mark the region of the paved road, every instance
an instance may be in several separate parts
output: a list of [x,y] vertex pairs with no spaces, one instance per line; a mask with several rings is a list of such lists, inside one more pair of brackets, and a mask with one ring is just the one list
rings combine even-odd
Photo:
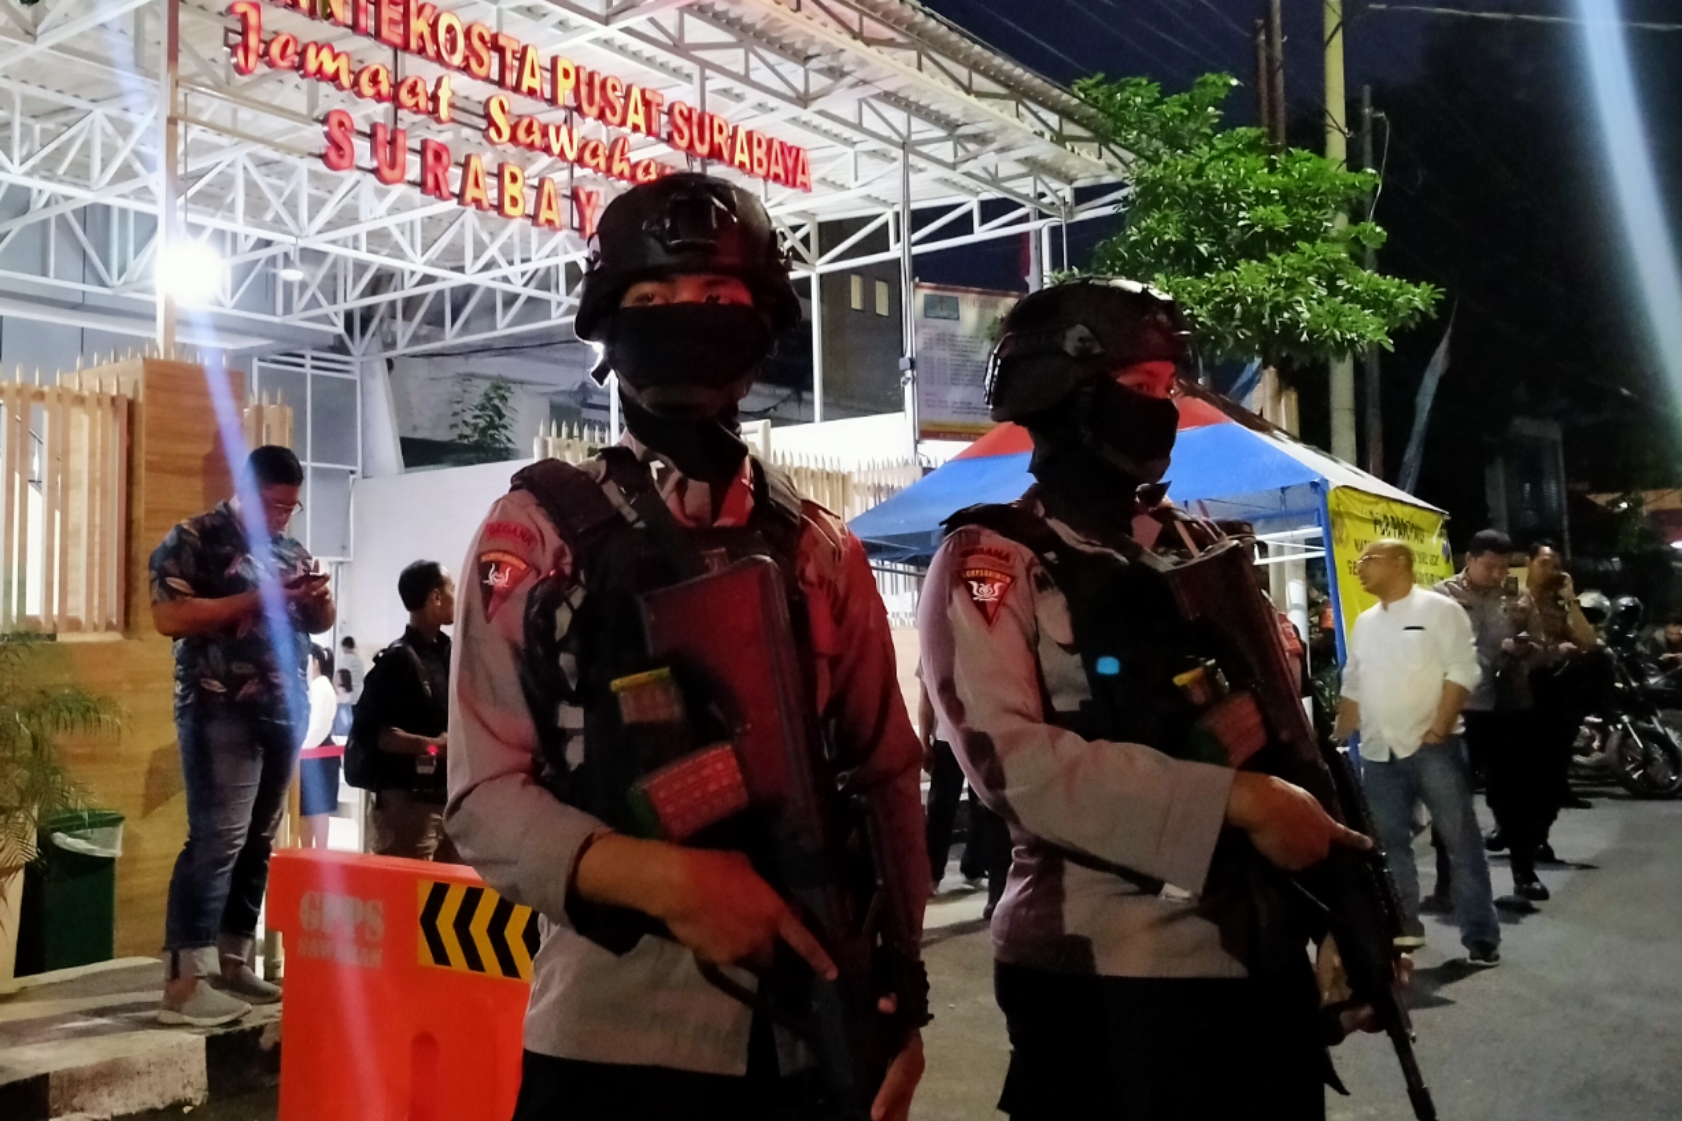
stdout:
[[[1415,1003],[1419,1057],[1444,1121],[1672,1121],[1682,1115],[1682,802],[1636,803],[1610,792],[1594,793],[1595,809],[1567,811],[1554,832],[1555,849],[1576,867],[1541,870],[1554,898],[1533,915],[1504,917],[1503,965],[1487,972],[1466,969],[1454,927],[1427,918],[1429,945],[1419,953]],[[913,1113],[914,1121],[991,1119],[1007,1056],[1002,1022],[991,1000],[987,933],[971,924],[934,943],[928,954],[938,1019],[927,1034],[929,1073]],[[1407,1121],[1412,1117],[1392,1054],[1379,1037],[1349,1040],[1334,1056],[1352,1097],[1329,1099],[1331,1121]],[[1498,857],[1492,870],[1498,895],[1512,888],[1505,860]],[[1422,849],[1421,866],[1429,885],[1430,850]]]
[[[1606,792],[1592,810],[1568,811],[1555,831],[1555,848],[1576,866],[1542,871],[1555,896],[1537,914],[1507,918],[1501,968],[1475,972],[1455,963],[1460,954],[1456,931],[1439,920],[1427,919],[1430,946],[1420,952],[1415,1001],[1420,1058],[1444,1121],[1666,1121],[1682,1116],[1682,802],[1640,804]],[[992,999],[990,949],[976,897],[938,903],[928,956],[937,1017],[927,1034],[929,1070],[912,1116],[915,1121],[985,1121],[992,1118],[1008,1055],[1003,1026]],[[1353,1096],[1330,1099],[1330,1121],[1407,1121],[1411,1116],[1393,1058],[1380,1038],[1364,1037],[1346,1042],[1335,1058]],[[272,1121],[276,1112],[271,1094],[214,1103],[185,1115],[193,1121]],[[1511,889],[1504,859],[1493,866],[1498,894]],[[175,1109],[146,1117],[145,1121],[183,1118]],[[1422,862],[1429,883],[1428,849]]]

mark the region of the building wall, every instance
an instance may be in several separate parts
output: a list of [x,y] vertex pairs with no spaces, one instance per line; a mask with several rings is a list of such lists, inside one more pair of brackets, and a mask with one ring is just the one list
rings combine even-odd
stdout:
[[418,559],[434,559],[446,566],[459,581],[474,578],[466,569],[466,553],[474,533],[495,500],[508,491],[510,478],[527,460],[433,470],[357,481],[353,494],[353,522],[356,545],[355,559],[341,572],[338,634],[354,636],[364,656],[402,634],[408,617],[396,595],[397,576],[406,565]]
[[[59,741],[65,763],[93,806],[117,810],[126,816],[124,852],[117,866],[116,950],[118,955],[155,954],[161,949],[168,879],[186,834],[185,799],[173,718],[173,645],[150,626],[148,562],[151,552],[178,520],[203,511],[232,492],[232,484],[220,446],[204,370],[194,365],[149,360],[125,364],[119,369],[125,391],[135,398],[131,459],[130,519],[124,561],[128,576],[126,628],[116,640],[62,640],[37,647],[36,669],[42,683],[75,683],[118,704],[125,714],[118,732],[67,736]],[[230,377],[236,402],[244,400],[244,381],[238,373]]]

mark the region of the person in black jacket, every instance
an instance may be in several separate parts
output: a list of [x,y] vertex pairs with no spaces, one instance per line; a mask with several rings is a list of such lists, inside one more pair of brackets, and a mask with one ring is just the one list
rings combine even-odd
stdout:
[[349,753],[360,756],[350,764],[351,778],[373,792],[366,849],[376,854],[459,864],[462,860],[444,830],[449,682],[451,639],[440,629],[453,621],[456,591],[451,575],[436,561],[417,561],[404,568],[398,580],[398,593],[411,618],[404,635],[375,657],[356,707]]

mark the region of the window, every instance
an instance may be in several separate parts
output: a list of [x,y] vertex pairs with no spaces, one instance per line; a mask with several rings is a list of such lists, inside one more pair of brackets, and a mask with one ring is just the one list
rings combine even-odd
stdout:
[[929,293],[924,295],[923,310],[923,317],[927,319],[949,320],[956,321],[960,319],[960,305],[957,295],[942,295]]
[[864,278],[858,274],[853,274],[849,277],[850,283],[850,305],[853,311],[864,311]]
[[890,286],[885,280],[875,280],[875,314],[885,317],[891,313],[890,295]]

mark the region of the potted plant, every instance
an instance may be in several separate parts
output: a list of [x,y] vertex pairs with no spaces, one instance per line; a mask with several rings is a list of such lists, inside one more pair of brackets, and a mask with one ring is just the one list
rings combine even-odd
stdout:
[[65,770],[55,748],[56,735],[109,728],[116,724],[119,712],[113,703],[75,686],[35,687],[27,678],[29,651],[43,642],[28,636],[0,636],[0,993],[13,989],[24,868],[36,857],[40,825],[60,812],[81,807],[80,791]]

